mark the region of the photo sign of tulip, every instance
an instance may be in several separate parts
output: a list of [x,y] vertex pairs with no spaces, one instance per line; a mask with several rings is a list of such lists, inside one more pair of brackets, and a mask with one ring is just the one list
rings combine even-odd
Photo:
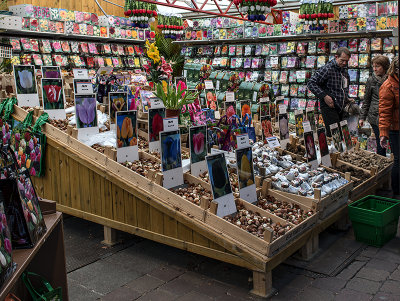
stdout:
[[137,145],[137,111],[122,111],[116,113],[117,135],[117,147],[120,148],[126,147],[133,146]]
[[51,110],[64,109],[64,99],[62,79],[42,79],[42,91],[43,105],[45,110]]
[[76,116],[76,120],[77,128],[82,128],[97,127],[98,123],[97,120],[97,116],[96,99],[95,95],[75,95]]
[[14,74],[17,91],[17,94],[35,94],[37,93],[35,76],[34,70],[34,66],[23,66],[17,65],[15,66],[14,67]]
[[110,120],[113,125],[115,122],[115,116],[116,112],[122,111],[126,111],[127,109],[127,93],[125,92],[111,92],[109,93],[110,113]]
[[198,162],[205,161],[205,157],[207,156],[206,137],[207,135],[206,126],[199,126],[197,127],[192,127],[191,126],[189,136],[190,134],[190,154],[191,164],[193,164]]

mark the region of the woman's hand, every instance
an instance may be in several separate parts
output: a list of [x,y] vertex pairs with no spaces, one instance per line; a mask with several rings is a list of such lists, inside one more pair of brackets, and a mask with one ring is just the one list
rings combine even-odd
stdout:
[[380,140],[381,147],[386,149],[388,145],[388,137],[382,136],[381,135]]
[[359,121],[359,126],[362,127],[363,127],[364,123],[364,121],[365,120],[361,119]]

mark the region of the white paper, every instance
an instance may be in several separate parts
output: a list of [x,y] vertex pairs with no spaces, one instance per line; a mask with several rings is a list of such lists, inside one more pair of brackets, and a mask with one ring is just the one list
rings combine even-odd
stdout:
[[166,171],[163,172],[163,187],[167,189],[168,189],[184,184],[183,173],[183,169],[184,168],[180,167],[178,168],[177,168]]
[[309,121],[303,121],[303,125],[304,133],[308,132],[312,132],[312,129]]
[[270,138],[266,138],[268,144],[270,148],[273,148],[280,147],[280,145],[279,141],[277,137],[268,137]]
[[27,107],[33,107],[40,106],[40,104],[38,94],[17,94],[18,106],[22,107],[26,106]]
[[164,108],[164,106],[163,102],[160,98],[156,97],[153,97],[149,99],[150,101],[150,108],[154,109],[159,108]]
[[225,195],[217,199],[214,199],[214,201],[218,203],[217,214],[217,216],[222,217],[233,214],[234,213],[237,211],[236,206],[234,199],[233,193],[231,193],[226,195]]
[[216,90],[218,91],[220,88],[220,80],[217,80],[216,83]]
[[53,110],[43,110],[47,113],[48,113],[50,119],[60,120],[62,119],[66,119],[66,113],[64,109],[57,109]]
[[75,82],[76,86],[76,90],[75,93],[78,94],[94,94],[93,90],[93,86],[92,82],[83,82],[77,81]]
[[179,129],[178,122],[178,117],[175,117],[171,118],[164,118],[163,121],[163,128],[165,132],[170,131],[177,130]]
[[273,65],[277,65],[279,62],[279,58],[277,57],[271,57],[270,59],[270,63],[273,67]]
[[260,98],[260,102],[268,102],[269,101],[269,97],[262,97],[264,98]]
[[303,110],[299,109],[300,110],[295,110],[295,116],[298,115],[303,114]]
[[138,146],[136,145],[134,146],[126,146],[128,147],[117,148],[117,162],[124,163],[122,162],[130,161],[130,162],[139,160],[138,150]]
[[287,106],[283,104],[282,104],[280,105],[279,106],[279,114],[285,114],[287,111]]
[[343,120],[341,121],[340,122],[340,126],[342,127],[346,125],[347,125],[347,120]]
[[236,136],[237,144],[237,149],[241,149],[246,147],[250,147],[250,143],[248,134],[246,132],[245,134],[241,134]]
[[226,95],[226,102],[230,102],[235,101],[235,97],[234,92],[228,92],[227,90]]
[[258,93],[259,92],[255,91],[253,93],[253,102],[256,102],[257,100]]
[[240,198],[250,203],[254,203],[257,202],[257,195],[256,186],[257,185],[253,184],[252,185],[245,187],[239,190],[240,196]]
[[183,77],[187,77],[187,70],[184,70],[183,73]]
[[310,107],[307,107],[306,110],[306,112],[314,111],[314,108]]
[[149,150],[150,152],[154,152],[155,151],[160,153],[161,151],[161,142],[159,141],[151,141],[153,142],[149,142]]
[[332,166],[331,159],[330,155],[329,154],[322,157],[321,158],[321,164],[327,167],[331,167]]
[[97,127],[91,127],[87,128],[79,128],[78,131],[78,140],[88,140],[90,136],[95,135],[99,133],[99,128]]
[[204,81],[205,87],[206,90],[210,90],[214,89],[214,88],[212,80],[206,80]]
[[205,160],[203,161],[197,162],[190,165],[191,174],[196,177],[197,177],[202,173],[206,171],[207,171],[207,165]]
[[276,101],[280,101],[284,99],[284,96],[277,96],[276,99]]
[[87,79],[89,78],[88,71],[87,69],[73,69],[73,74],[75,79]]

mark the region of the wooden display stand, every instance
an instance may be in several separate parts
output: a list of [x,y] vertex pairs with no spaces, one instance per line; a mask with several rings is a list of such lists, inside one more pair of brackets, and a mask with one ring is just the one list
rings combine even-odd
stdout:
[[43,236],[36,244],[33,248],[29,249],[13,250],[13,260],[17,265],[16,270],[9,280],[3,286],[0,293],[0,300],[4,300],[9,293],[13,293],[22,300],[31,300],[30,295],[22,280],[21,276],[24,271],[29,271],[34,272],[44,277],[51,284],[53,288],[62,287],[63,300],[68,300],[68,290],[66,268],[63,227],[62,220],[62,214],[56,211],[56,203],[53,201],[41,200],[40,205],[44,218],[47,230]]

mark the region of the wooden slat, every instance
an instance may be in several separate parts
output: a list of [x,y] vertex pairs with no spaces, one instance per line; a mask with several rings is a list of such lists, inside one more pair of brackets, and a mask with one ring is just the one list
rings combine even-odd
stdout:
[[150,207],[150,226],[151,224],[150,230],[157,233],[163,234],[164,232],[164,214],[160,211],[154,208],[155,207]]
[[135,226],[137,226],[137,216],[136,201],[136,197],[126,191],[124,191],[124,192],[126,196],[124,197],[125,207],[125,223]]
[[138,227],[149,230],[150,228],[150,205],[140,200],[138,200],[137,203],[137,213]]
[[164,215],[164,234],[171,237],[175,238],[179,237],[178,236],[177,220],[167,215]]
[[78,167],[79,165],[76,161],[72,160],[70,160],[69,178],[70,180],[71,201],[71,206],[72,208],[81,209],[80,198],[79,193],[79,180],[77,176]]
[[68,205],[66,206],[72,206],[71,193],[71,186],[70,184],[71,178],[69,177],[71,168],[70,165],[70,160],[68,156],[59,152],[60,164],[60,172],[62,171],[64,172],[60,173],[59,181],[58,185],[60,185],[60,199],[55,201]]
[[124,194],[124,190],[117,186],[118,185],[113,185],[112,190],[112,195],[113,213],[113,217],[116,221],[123,222],[125,217],[124,208],[124,204],[123,200]]
[[195,244],[207,247],[210,247],[210,240],[208,239],[204,236],[197,232],[193,231],[193,241]]
[[193,230],[186,226],[181,223],[178,223],[178,239],[189,242],[193,242]]

